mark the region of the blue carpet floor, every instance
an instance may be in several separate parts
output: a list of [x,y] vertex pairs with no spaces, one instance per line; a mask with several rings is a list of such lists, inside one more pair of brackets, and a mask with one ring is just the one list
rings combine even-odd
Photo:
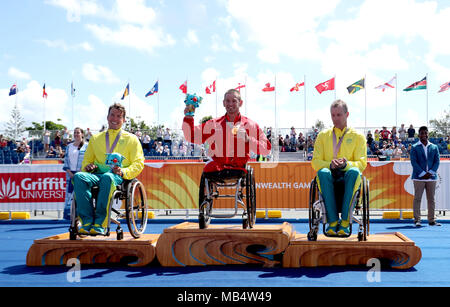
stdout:
[[[69,267],[26,267],[26,254],[35,239],[43,238],[53,235],[67,232],[68,224],[62,221],[29,221],[21,222],[11,221],[9,222],[0,222],[0,287],[47,287],[55,286],[59,287],[126,286],[159,287],[333,287],[337,286],[388,287],[431,287],[450,286],[450,223],[443,223],[441,227],[432,227],[427,226],[417,229],[412,226],[412,222],[372,222],[371,233],[393,232],[398,231],[410,238],[422,249],[422,259],[416,266],[408,270],[396,270],[383,267],[380,274],[380,282],[368,282],[369,267],[331,267],[290,269],[234,266],[169,268],[164,268],[154,265],[141,268],[131,268],[120,266],[109,267],[103,266],[82,266],[80,282],[68,282]],[[183,221],[168,220],[170,221],[150,221],[146,233],[160,233],[166,228]],[[305,221],[291,220],[290,222],[298,233],[307,233],[309,224]],[[282,221],[272,221],[278,224]]]

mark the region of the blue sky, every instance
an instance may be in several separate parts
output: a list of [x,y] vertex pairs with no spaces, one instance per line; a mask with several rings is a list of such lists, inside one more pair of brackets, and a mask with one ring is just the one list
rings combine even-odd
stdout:
[[[219,116],[223,114],[222,98],[225,91],[245,82],[247,87],[242,93],[244,100],[243,113],[258,122],[260,126],[305,127],[305,89],[306,93],[306,126],[310,127],[319,119],[330,127],[329,106],[334,99],[335,93],[330,91],[319,94],[314,87],[336,75],[336,97],[348,102],[350,110],[349,125],[356,127],[381,127],[404,123],[418,126],[426,123],[427,91],[402,92],[404,88],[428,75],[428,119],[440,117],[444,109],[449,109],[450,91],[437,94],[441,84],[450,81],[450,41],[443,35],[450,22],[450,2],[445,0],[433,1],[405,0],[327,0],[317,1],[285,0],[146,0],[19,0],[3,1],[0,13],[0,102],[4,109],[0,116],[1,130],[10,117],[10,112],[16,101],[28,125],[44,118],[42,87],[45,81],[48,98],[45,103],[45,118],[72,127],[72,100],[69,87],[73,79],[77,94],[74,100],[73,125],[97,130],[106,122],[107,107],[115,101],[124,103],[132,117],[141,119],[150,125],[158,122],[172,128],[179,128],[183,117],[184,97],[178,87],[187,79],[189,92],[200,94],[205,100],[196,113],[197,120],[206,115],[216,116],[216,99]],[[346,88],[366,75],[366,90],[349,95]],[[373,88],[390,80],[395,74],[398,79],[398,89],[383,92]],[[206,95],[204,89],[217,79],[217,95]],[[144,97],[159,78],[159,96]],[[266,93],[261,90],[267,82],[274,84],[276,79],[276,93]],[[306,78],[306,87],[292,94],[289,89]],[[20,95],[8,97],[9,89],[16,81]],[[120,98],[129,81],[132,94],[122,102]]]

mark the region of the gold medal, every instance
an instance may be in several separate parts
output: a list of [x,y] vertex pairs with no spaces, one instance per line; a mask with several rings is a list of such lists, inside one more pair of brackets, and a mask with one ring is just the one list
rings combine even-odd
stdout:
[[236,124],[235,126],[233,126],[232,130],[232,134],[235,135],[237,135],[238,132],[240,127],[240,123]]

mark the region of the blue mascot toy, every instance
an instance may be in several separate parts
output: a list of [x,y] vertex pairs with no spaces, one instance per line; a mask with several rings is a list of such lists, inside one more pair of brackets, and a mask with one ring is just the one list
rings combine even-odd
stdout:
[[106,159],[105,164],[111,169],[108,171],[112,171],[113,168],[117,166],[118,167],[122,167],[122,162],[125,158],[125,157],[118,153],[109,153],[111,154],[106,154]]
[[184,115],[190,116],[194,116],[195,110],[195,109],[199,107],[201,103],[203,98],[195,94],[191,95],[192,94],[187,94],[184,102],[189,109],[189,112]]

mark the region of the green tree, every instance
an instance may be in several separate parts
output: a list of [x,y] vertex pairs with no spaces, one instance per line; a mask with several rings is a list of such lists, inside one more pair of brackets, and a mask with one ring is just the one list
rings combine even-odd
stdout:
[[17,105],[18,104],[15,104],[13,109],[11,112],[11,118],[6,124],[5,131],[6,136],[12,139],[16,140],[20,140],[20,137],[25,130],[25,122],[23,118],[20,113],[20,111]]
[[450,134],[450,112],[446,110],[445,109],[441,118],[430,120],[430,124],[433,131],[430,132],[430,136],[435,137],[442,137],[449,136]]
[[[26,127],[25,130],[29,131],[29,136],[42,137],[44,128],[43,123],[37,122],[32,122],[32,126]],[[60,124],[55,123],[52,121],[46,121],[46,129],[49,131],[55,131],[59,130],[60,131],[65,129],[65,126]]]

